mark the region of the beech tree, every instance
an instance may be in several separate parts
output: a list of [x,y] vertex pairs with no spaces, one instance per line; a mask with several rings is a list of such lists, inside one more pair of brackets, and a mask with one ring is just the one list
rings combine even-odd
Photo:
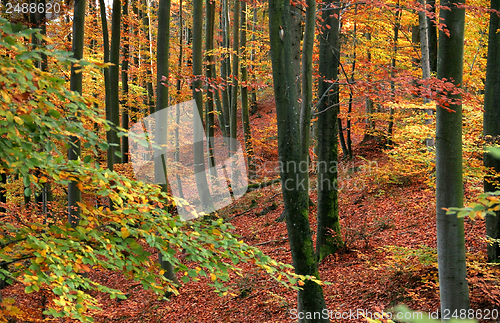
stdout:
[[247,157],[248,178],[252,179],[256,178],[254,156],[251,132],[250,126],[249,109],[248,87],[247,83],[248,79],[247,65],[248,65],[246,42],[248,25],[247,24],[247,3],[243,1],[241,4],[241,24],[240,37],[242,50],[241,79],[242,83],[241,88],[242,114],[242,121],[244,134],[245,146]]
[[[201,79],[203,74],[202,69],[202,44],[203,22],[203,0],[193,0],[193,21],[192,25],[193,32],[192,55],[192,64],[194,79],[192,83],[192,91],[196,104],[193,108],[193,115],[199,115],[201,119],[203,116],[203,104],[202,81]],[[206,213],[210,213],[214,209],[212,200],[205,171],[205,165],[203,141],[203,127],[194,126],[193,133],[193,158],[195,177],[198,193],[200,197],[200,201],[203,208]],[[195,125],[200,124],[195,121]]]
[[343,246],[340,230],[338,203],[338,171],[337,167],[338,157],[338,123],[339,97],[338,72],[340,53],[340,45],[339,38],[340,28],[339,17],[340,11],[338,2],[329,0],[323,3],[323,9],[330,8],[322,11],[322,18],[319,54],[319,72],[320,78],[318,84],[318,125],[317,152],[318,156],[317,169],[318,209],[317,211],[318,227],[316,246],[316,255],[319,261]]
[[108,142],[109,146],[108,151],[108,168],[112,170],[114,164],[121,162],[120,153],[121,155],[120,145],[120,141],[118,137],[118,132],[117,128],[120,124],[119,120],[120,116],[119,87],[120,48],[121,44],[121,0],[113,0],[111,30],[111,41],[109,61],[112,64],[109,68],[109,93],[110,97],[108,102],[109,104],[109,108],[107,118],[113,124],[108,134]]
[[[73,42],[72,47],[73,57],[79,60],[83,58],[84,42],[85,13],[86,7],[86,0],[75,0],[73,23]],[[68,186],[68,221],[71,226],[75,227],[78,225],[80,218],[80,208],[78,204],[81,202],[81,192],[77,185],[77,181],[71,181]],[[83,76],[81,70],[81,66],[74,62],[71,67],[70,90],[82,93],[82,82]],[[81,145],[79,138],[75,136],[69,136],[68,160],[72,161],[80,159]]]
[[[445,310],[454,311],[469,308],[469,294],[466,276],[466,262],[463,218],[459,218],[454,214],[447,214],[445,208],[463,206],[462,144],[462,106],[460,94],[442,93],[443,101],[436,107],[436,204],[437,226],[437,244],[439,275],[439,283],[441,306],[441,311]],[[446,26],[446,30],[441,30],[439,34],[439,41],[437,77],[451,82],[457,87],[462,86],[464,30],[465,9],[460,7],[464,2],[460,0],[441,0],[441,6],[447,6],[451,10],[441,10],[440,15],[443,22]]]
[[[298,87],[294,69],[290,68],[293,63],[293,56],[291,26],[291,13],[290,2],[286,0],[269,0],[269,13],[271,56],[273,71],[273,79],[278,127],[278,151],[282,165],[280,172],[282,184],[282,191],[286,212],[286,223],[294,269],[297,274],[308,275],[319,277],[317,263],[315,258],[308,215],[309,193],[305,185],[308,175],[307,162],[302,141],[300,137],[300,105],[298,101],[297,87]],[[323,312],[326,308],[322,287],[313,281],[307,281],[298,292],[298,312],[305,313]],[[304,317],[300,322],[330,322],[324,318],[309,320]]]
[[[484,101],[483,133],[488,144],[498,144],[500,136],[500,35],[497,31],[500,27],[500,20],[496,12],[500,9],[500,0],[491,0],[491,11],[490,16],[489,34],[487,64]],[[488,168],[489,172],[484,181],[484,192],[491,192],[499,190],[498,184],[499,184],[498,174],[500,171],[500,160],[494,157],[490,154],[484,154],[484,166]],[[495,239],[500,239],[500,212],[497,211],[495,216],[490,214],[486,214],[486,232],[487,236]],[[489,262],[500,262],[500,246],[498,242],[488,244],[487,250]]]
[[[129,7],[128,0],[125,0],[122,5],[124,24],[123,42],[122,53],[122,70],[121,74],[122,88],[122,112],[121,125],[123,129],[128,130],[129,126],[129,107],[128,96],[129,92],[128,75],[129,58],[130,44],[130,38],[129,31],[130,33],[128,6]],[[122,163],[128,163],[129,159],[129,143],[128,136],[122,136],[122,143],[121,147]]]

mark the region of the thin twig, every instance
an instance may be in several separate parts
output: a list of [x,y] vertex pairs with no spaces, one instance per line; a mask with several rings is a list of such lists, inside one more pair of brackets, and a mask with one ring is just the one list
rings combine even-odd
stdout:
[[280,242],[288,240],[288,236],[287,238],[277,239],[279,240],[273,240],[269,241],[256,244],[253,246],[258,246],[272,243],[276,242]]

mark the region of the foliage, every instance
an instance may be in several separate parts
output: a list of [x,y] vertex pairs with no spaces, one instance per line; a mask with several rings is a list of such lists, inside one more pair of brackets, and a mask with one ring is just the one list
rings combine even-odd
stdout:
[[[251,261],[276,280],[288,286],[307,278],[288,273],[291,266],[276,262],[257,249],[249,246],[228,232],[233,228],[218,218],[184,222],[166,211],[171,199],[156,186],[150,186],[102,168],[94,159],[99,153],[106,150],[108,145],[92,131],[95,124],[109,130],[109,125],[103,120],[89,98],[67,90],[65,81],[35,67],[41,53],[49,55],[65,68],[69,68],[70,53],[40,49],[33,50],[22,44],[22,39],[36,32],[28,28],[15,34],[10,23],[0,19],[0,50],[3,54],[0,58],[1,103],[0,116],[0,172],[23,177],[25,186],[33,183],[38,190],[41,184],[49,182],[64,186],[74,180],[84,195],[80,225],[75,228],[70,227],[64,218],[53,218],[25,210],[19,210],[9,203],[6,214],[0,219],[0,265],[9,267],[0,271],[0,279],[24,284],[26,294],[49,288],[55,296],[54,306],[45,312],[55,317],[69,316],[84,321],[92,321],[91,310],[98,309],[98,303],[87,291],[96,290],[109,293],[111,298],[126,298],[121,290],[109,288],[90,279],[86,273],[95,269],[121,271],[128,277],[141,283],[143,287],[162,295],[166,292],[177,293],[177,287],[165,278],[152,256],[158,249],[164,259],[175,265],[183,282],[208,276],[215,290],[223,294],[229,288],[223,284],[229,277],[231,271],[239,273],[238,263]],[[65,160],[66,140],[71,135],[79,137],[88,153],[82,160],[70,161]],[[12,299],[4,299],[2,305],[0,318],[20,315]],[[182,250],[188,254],[186,259],[197,263],[196,268],[189,268],[176,257],[176,250]],[[112,210],[95,202],[108,198],[113,204]],[[80,61],[82,68],[90,64]],[[79,112],[80,118],[73,118]],[[25,194],[31,193],[28,187]]]
[[[393,138],[394,146],[384,151],[390,159],[388,163],[376,169],[373,175],[375,182],[381,185],[389,184],[406,185],[414,181],[422,181],[431,187],[435,187],[435,152],[433,148],[426,145],[426,141],[435,137],[435,123],[426,124],[426,120],[430,117],[423,112],[428,107],[410,104],[406,106],[400,105],[398,109],[401,120],[398,127],[395,131]],[[476,184],[480,182],[486,172],[482,165],[483,141],[481,137],[482,127],[482,110],[469,106],[463,106],[465,122],[463,128],[463,148],[464,170],[464,180]]]

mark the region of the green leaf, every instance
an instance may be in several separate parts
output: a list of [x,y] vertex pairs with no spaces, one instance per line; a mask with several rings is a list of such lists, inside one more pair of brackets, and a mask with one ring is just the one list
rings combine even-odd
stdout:
[[57,110],[53,109],[50,109],[48,112],[50,116],[51,116],[56,119],[60,119],[61,115],[60,114]]
[[26,196],[31,196],[32,192],[30,188],[28,186],[26,189],[25,187],[24,194]]
[[104,151],[108,149],[109,145],[108,144],[104,142],[100,142],[99,144],[98,142],[98,147],[102,150]]

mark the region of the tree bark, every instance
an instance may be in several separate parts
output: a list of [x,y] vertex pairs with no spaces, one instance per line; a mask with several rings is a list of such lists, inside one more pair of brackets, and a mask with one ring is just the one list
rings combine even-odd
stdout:
[[248,62],[247,57],[246,43],[247,31],[247,6],[244,0],[241,4],[241,33],[240,37],[242,50],[241,79],[242,83],[241,88],[242,112],[242,121],[244,134],[246,155],[247,155],[247,159],[248,179],[253,180],[256,176],[256,171],[255,167],[253,146],[250,126],[248,96],[248,90],[247,83],[248,79],[247,66]]
[[[309,196],[306,188],[303,184],[308,175],[308,170],[298,166],[308,163],[303,154],[303,146],[300,139],[300,109],[297,100],[297,85],[292,65],[292,43],[290,31],[291,23],[290,2],[285,0],[269,0],[269,17],[271,53],[274,89],[277,113],[278,133],[278,150],[282,164],[281,172],[283,199],[285,204],[287,229],[294,267],[296,274],[319,276],[311,235],[311,231],[308,216],[308,208]],[[303,313],[322,312],[326,307],[321,286],[311,281],[306,281],[302,289],[298,291],[298,311]],[[302,319],[298,322],[329,322],[329,319],[318,319],[312,320]]]
[[[170,10],[171,4],[170,0],[160,0],[158,10],[158,25],[157,48],[157,84],[156,113],[168,107],[168,94],[169,62],[170,18]],[[166,183],[161,185],[163,192],[167,192],[167,175],[164,170],[166,170],[166,156],[163,154],[155,158],[155,182],[160,183]],[[157,144],[163,148],[166,144],[167,134],[167,127],[166,120],[157,116],[155,128],[155,140]],[[164,276],[178,286],[179,282],[176,277],[173,265],[168,261],[163,259],[160,252],[158,256],[160,265],[165,272]]]
[[[72,47],[73,57],[79,60],[83,58],[84,42],[85,13],[86,7],[86,0],[75,0],[73,23],[73,38]],[[81,202],[81,193],[76,181],[71,181],[68,186],[68,221],[71,226],[75,228],[78,224],[80,219],[80,208],[77,204]],[[70,90],[75,91],[81,94],[83,85],[82,71],[76,72],[82,68],[72,63],[70,82]],[[70,145],[68,149],[68,160],[78,160],[81,154],[81,143],[77,136],[70,136],[69,141]]]
[[[124,24],[124,31],[122,53],[122,71],[121,75],[122,87],[122,114],[121,125],[123,129],[128,130],[129,126],[129,117],[128,94],[129,93],[128,78],[129,50],[130,52],[129,35],[130,29],[129,27],[128,0],[124,0],[122,8],[123,12]],[[128,163],[129,159],[129,143],[128,136],[123,136],[121,148],[122,160],[123,163]]]
[[206,0],[206,23],[205,28],[206,32],[205,39],[205,54],[206,68],[205,72],[206,78],[206,98],[205,107],[206,133],[208,157],[208,166],[210,171],[210,175],[216,177],[217,173],[215,165],[215,161],[213,149],[214,149],[214,128],[215,124],[214,113],[214,94],[216,89],[213,85],[213,80],[212,78],[214,74],[215,60],[212,51],[214,47],[214,34],[215,12],[215,2],[212,0]]
[[146,84],[147,94],[143,102],[149,106],[149,113],[154,113],[155,109],[155,96],[153,82],[152,59],[153,55],[152,50],[152,40],[150,28],[151,28],[149,15],[150,13],[150,6],[148,0],[143,1],[146,10],[142,12],[143,31],[146,36],[147,40],[147,51],[148,55],[144,54],[144,63],[146,66]]
[[[497,31],[500,27],[500,19],[496,13],[500,8],[500,0],[491,0],[491,9],[494,10],[490,15],[488,50],[484,102],[483,133],[488,144],[498,144],[500,136],[500,35]],[[500,181],[498,175],[500,171],[500,160],[495,158],[489,154],[484,154],[484,166],[489,169],[489,173],[484,179],[484,192],[491,192],[499,190],[499,186]],[[496,239],[500,239],[500,212],[496,211],[496,216],[490,215],[486,215],[486,236]],[[500,245],[496,242],[487,246],[488,258],[488,262],[500,263]]]
[[121,162],[121,158],[117,154],[121,154],[120,149],[120,140],[117,134],[117,127],[120,123],[119,84],[119,78],[121,29],[121,0],[113,0],[113,5],[111,29],[110,63],[113,64],[109,67],[110,91],[110,97],[109,102],[110,106],[109,111],[109,120],[113,124],[109,132],[108,142],[109,146],[108,151],[108,169],[113,170],[113,164]]
[[240,1],[236,0],[234,4],[233,29],[233,44],[232,71],[233,71],[231,99],[230,106],[230,131],[231,137],[229,153],[232,159],[231,165],[232,173],[231,171],[232,178],[231,182],[233,187],[238,187],[239,178],[240,174],[237,170],[238,168],[233,157],[237,149],[237,117],[239,74],[239,29]]
[[[203,112],[202,73],[202,43],[203,21],[203,0],[193,0],[193,24],[192,61],[194,80],[192,83],[193,95],[197,106],[193,110],[193,115],[198,114],[202,119]],[[214,207],[207,181],[205,170],[203,139],[203,134],[204,130],[202,125],[196,126],[200,123],[194,122],[193,146],[194,156],[194,164],[195,178],[198,192],[203,209],[205,213],[213,213]]]
[[318,133],[317,189],[318,195],[317,222],[316,258],[320,261],[329,255],[334,253],[343,246],[338,213],[338,186],[337,182],[338,172],[338,122],[339,100],[338,72],[340,52],[340,43],[339,39],[340,23],[338,18],[340,14],[339,3],[331,0],[324,3],[324,8],[336,8],[332,10],[322,10],[322,18],[319,54],[319,71],[320,77],[318,85],[318,97],[320,101],[318,105]]
[[[447,107],[437,105],[436,126],[436,203],[437,225],[437,242],[441,311],[447,310],[454,311],[469,308],[469,295],[466,277],[466,263],[463,218],[457,218],[456,214],[447,215],[445,208],[463,206],[462,149],[462,109],[460,95],[453,95],[448,94],[447,99],[455,102],[446,102]],[[464,28],[465,9],[456,7],[455,4],[463,4],[462,0],[442,0],[441,5],[449,7],[451,10],[441,10],[441,18],[449,32],[449,37],[444,31],[440,31],[439,38],[438,79],[447,79],[458,87],[462,85]],[[450,112],[447,108],[454,111]]]
[[[398,44],[398,38],[399,34],[400,24],[402,13],[399,1],[397,3],[395,15],[395,22],[393,30],[393,49],[392,54],[390,75],[391,79],[391,95],[392,101],[394,101],[395,93],[395,80],[394,82],[396,64],[397,60]],[[388,133],[387,137],[388,137],[387,145],[392,147],[393,142],[392,138],[393,134],[394,118],[394,109],[391,104],[390,110],[390,114],[388,128]]]
[[[252,35],[251,39],[252,43],[252,48],[250,56],[250,60],[252,64],[252,72],[253,70],[252,77],[252,78],[255,84],[256,82],[256,74],[254,70],[256,68],[255,59],[255,47],[256,35],[255,37],[256,30],[258,10],[257,9],[257,2],[254,3],[252,22]],[[257,91],[255,86],[252,86],[251,90],[250,107],[250,112],[252,115],[257,112]]]
[[[435,24],[432,21],[426,14],[426,12],[419,12],[420,48],[421,46],[421,59],[422,75],[424,80],[430,79],[432,72],[436,73],[437,65],[436,67],[437,57],[437,36]],[[430,5],[427,11],[435,12],[435,0],[420,0],[424,6]],[[433,138],[427,138],[426,143],[427,147],[434,147],[435,143]],[[424,104],[432,102],[425,92],[423,100]],[[427,115],[432,116],[434,115],[434,109],[426,109]],[[432,123],[432,119],[428,118],[425,122],[428,126]]]
[[229,51],[230,46],[229,33],[229,17],[228,0],[222,0],[221,19],[221,32],[222,44],[224,51],[223,58],[221,64],[221,76],[223,84],[223,88],[221,92],[222,106],[223,114],[225,122],[225,133],[227,137],[230,137],[231,132],[230,127],[230,101],[229,80],[229,76],[231,72],[230,64],[231,66]]

